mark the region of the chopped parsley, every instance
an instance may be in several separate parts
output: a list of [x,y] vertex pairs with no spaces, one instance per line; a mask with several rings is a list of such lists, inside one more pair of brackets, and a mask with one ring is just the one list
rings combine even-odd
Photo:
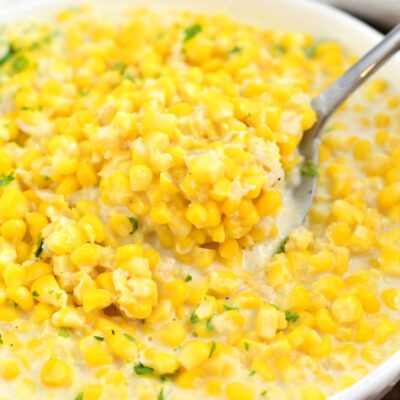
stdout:
[[20,307],[19,306],[17,302],[13,301],[12,304],[13,302],[13,307],[16,308]]
[[137,219],[133,217],[129,217],[129,220],[132,226],[132,231],[129,233],[132,234],[134,233],[138,230],[139,224]]
[[134,371],[137,375],[141,375],[152,374],[154,370],[153,368],[144,365],[140,362],[134,365]]
[[209,354],[209,358],[211,358],[217,347],[215,342],[213,341],[212,341],[210,350]]
[[249,374],[249,376],[252,376],[256,374],[256,373],[253,369]]
[[87,95],[91,92],[87,89],[81,89],[79,92],[79,96],[82,97],[88,96]]
[[299,318],[299,314],[296,312],[287,310],[286,312],[285,310],[285,317],[288,322],[297,322],[297,321]]
[[202,28],[200,24],[195,24],[189,27],[184,30],[184,36],[183,41],[186,42],[194,37],[202,31]]
[[4,64],[14,56],[18,51],[13,44],[9,44],[8,47],[8,49],[2,58],[0,58],[0,66],[2,66]]
[[39,258],[43,250],[44,238],[40,237],[38,240],[36,249],[34,253],[35,255],[35,257]]
[[21,72],[26,69],[27,65],[28,67],[29,62],[26,56],[22,55],[20,55],[14,59],[12,66],[14,72],[17,73]]
[[4,344],[3,337],[2,339],[2,334],[0,334],[0,344]]
[[125,333],[122,334],[131,342],[136,343],[136,341],[134,337],[129,334]]
[[68,338],[70,336],[69,333],[68,329],[67,329],[63,327],[59,329],[58,336],[65,337],[63,338]]
[[189,282],[193,280],[191,279],[193,279],[191,275],[187,275],[185,279],[185,282]]
[[11,173],[1,178],[0,179],[0,187],[6,186],[7,185],[14,180],[15,180],[15,177],[13,172],[11,172]]
[[74,400],[84,400],[84,395],[82,391],[81,393],[80,393],[76,396]]
[[122,76],[125,73],[127,66],[125,63],[121,62],[118,62],[113,65],[113,69],[117,70]]
[[39,295],[38,291],[34,290],[32,293],[32,296],[35,297],[39,297]]
[[244,342],[244,346],[246,351],[249,351],[250,347],[249,343],[248,342]]
[[309,46],[304,48],[304,53],[307,58],[310,59],[314,58],[316,55],[317,50],[320,44],[326,41],[326,39],[317,39],[313,44]]
[[287,50],[286,49],[283,45],[279,44],[277,44],[274,46],[276,50],[283,54],[286,53]]
[[157,400],[164,400],[163,388],[162,387],[158,395]]
[[199,322],[200,321],[199,317],[194,313],[196,312],[192,312],[192,314],[191,314],[189,319],[192,324],[195,324]]
[[241,52],[242,52],[243,48],[242,48],[239,46],[234,46],[229,52],[228,51],[227,58],[231,58],[232,56]]
[[307,176],[313,178],[318,177],[319,175],[319,173],[317,165],[311,160],[307,160],[301,168],[300,171],[303,176]]
[[279,245],[279,246],[276,253],[278,254],[283,253],[285,253],[285,247],[289,239],[288,237],[287,237],[283,239]]
[[267,390],[265,390],[261,392],[260,394],[263,398],[267,393]]
[[207,320],[206,325],[206,327],[208,332],[212,332],[213,328],[212,321],[212,316]]
[[104,341],[104,337],[98,336],[94,336],[92,337],[98,341]]
[[225,311],[238,310],[240,309],[238,307],[234,307],[224,304],[223,307]]

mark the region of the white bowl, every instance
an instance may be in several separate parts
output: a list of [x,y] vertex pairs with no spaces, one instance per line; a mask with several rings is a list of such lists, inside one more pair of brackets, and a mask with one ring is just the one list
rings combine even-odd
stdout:
[[[241,21],[268,27],[293,31],[304,31],[320,37],[330,37],[339,41],[351,52],[357,55],[362,55],[382,38],[381,34],[362,22],[338,10],[326,5],[306,0],[200,0],[151,0],[151,6],[147,0],[43,0],[13,0],[12,5],[1,7],[4,0],[0,0],[0,23],[9,22],[22,17],[34,18],[44,17],[66,6],[88,3],[92,3],[112,13],[118,5],[145,5],[154,7],[192,9],[207,12],[218,12],[222,11]],[[392,388],[400,378],[400,351],[375,369],[367,376],[349,388],[333,396],[328,400],[378,400]],[[396,55],[379,73],[400,91],[400,55]]]

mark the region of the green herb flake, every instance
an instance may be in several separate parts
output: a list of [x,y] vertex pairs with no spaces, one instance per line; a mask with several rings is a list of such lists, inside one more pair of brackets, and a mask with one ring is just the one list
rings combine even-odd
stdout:
[[200,321],[199,317],[194,313],[196,312],[192,312],[192,314],[191,314],[189,319],[192,324],[195,324],[199,322]]
[[1,59],[0,57],[0,66],[1,66],[11,59],[18,51],[14,45],[9,43],[7,51],[5,53]]
[[239,46],[235,46],[228,52],[227,57],[228,59],[235,55],[236,54],[240,53],[244,49]]
[[76,396],[74,400],[84,400],[84,395],[82,391],[81,393],[80,393]]
[[26,69],[29,63],[29,62],[26,56],[22,55],[21,55],[14,59],[14,60],[12,64],[13,71],[16,73],[19,73]]
[[134,337],[129,334],[125,333],[122,334],[128,339],[126,340],[128,340],[133,343],[136,343],[136,341]]
[[13,172],[11,172],[11,173],[1,178],[0,179],[0,187],[3,187],[7,185],[14,180],[15,180],[15,177]]
[[252,376],[256,374],[256,373],[253,369],[249,374],[249,376]]
[[132,234],[134,233],[138,230],[139,224],[137,219],[133,217],[129,217],[129,220],[132,226],[132,231],[129,233]]
[[215,342],[213,341],[212,341],[210,350],[209,354],[209,358],[211,358],[213,354],[216,350],[217,346]]
[[35,297],[39,297],[39,295],[38,291],[34,290],[32,293],[32,296]]
[[146,366],[139,362],[134,365],[134,372],[138,375],[143,375],[152,374],[154,371],[154,369],[150,367]]
[[212,332],[213,331],[212,318],[211,316],[207,321],[206,324],[206,328],[208,332]]
[[278,249],[277,250],[276,254],[285,253],[285,247],[289,239],[288,237],[287,237],[283,239],[279,245]]
[[304,52],[305,56],[309,59],[311,59],[315,58],[319,45],[329,40],[322,38],[321,38],[316,40],[309,46],[304,48]]
[[318,177],[319,175],[319,173],[317,165],[311,160],[307,160],[301,168],[300,171],[303,176],[307,176],[313,178]]
[[157,400],[164,400],[163,388],[162,387],[158,395]]
[[67,329],[63,327],[59,329],[58,336],[60,336],[64,338],[68,338],[70,336],[69,333],[68,329]]
[[104,341],[104,337],[98,336],[94,336],[92,337],[98,341]]
[[238,307],[234,307],[224,304],[223,307],[225,311],[239,310],[239,308]]
[[36,249],[34,253],[34,254],[36,258],[39,258],[43,250],[44,240],[44,238],[40,237],[38,240]]
[[200,24],[195,24],[189,27],[184,30],[184,36],[183,41],[186,42],[194,37],[199,34],[202,30],[202,28]]
[[18,303],[17,304],[14,300],[12,303],[13,303],[13,307],[16,308],[20,307],[19,306]]
[[116,70],[122,75],[123,75],[127,68],[127,65],[125,63],[121,62],[118,62],[114,64],[112,68],[115,70]]
[[160,379],[162,382],[168,381],[172,379],[170,375],[162,375],[161,374]]
[[0,344],[4,344],[3,337],[2,339],[2,334],[0,334]]
[[277,44],[273,47],[280,53],[283,54],[287,52],[286,48],[281,44]]
[[249,343],[248,342],[244,342],[244,346],[246,351],[249,351],[250,347]]
[[287,310],[286,312],[285,310],[285,317],[288,322],[297,322],[297,321],[299,318],[299,314],[296,312]]
[[87,95],[91,92],[87,89],[81,89],[79,92],[79,96],[82,97],[88,96]]
[[193,280],[191,279],[193,279],[191,275],[187,275],[185,279],[185,282],[189,282]]
[[261,392],[260,395],[262,397],[263,397],[267,394],[267,390],[265,390]]

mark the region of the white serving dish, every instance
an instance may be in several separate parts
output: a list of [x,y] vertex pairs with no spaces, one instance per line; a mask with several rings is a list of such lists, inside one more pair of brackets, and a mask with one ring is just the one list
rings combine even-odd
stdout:
[[[67,6],[85,3],[91,3],[103,9],[113,11],[120,5],[144,5],[153,7],[191,9],[207,12],[218,12],[222,11],[241,21],[267,27],[295,31],[304,31],[320,37],[330,37],[339,41],[351,52],[360,56],[381,39],[382,35],[367,25],[357,19],[329,6],[308,0],[203,0],[199,1],[193,0],[119,0],[112,1],[106,0],[21,0],[9,2],[7,6],[0,0],[0,25],[5,22],[10,22],[20,18],[41,18]],[[400,380],[400,350],[364,378],[349,388],[333,396],[328,400],[379,400]],[[380,74],[400,91],[400,53],[381,70]]]

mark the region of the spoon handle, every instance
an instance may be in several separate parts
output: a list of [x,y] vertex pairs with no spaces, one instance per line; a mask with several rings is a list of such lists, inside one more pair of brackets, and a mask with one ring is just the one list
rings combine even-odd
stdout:
[[[356,89],[369,77],[383,65],[388,58],[400,49],[400,24],[399,24],[386,35],[382,41],[381,41],[356,63],[350,68],[338,79],[326,89],[317,97],[312,102],[312,106],[316,112],[319,120],[322,126],[325,121],[352,92]],[[321,129],[314,131],[317,137]]]

